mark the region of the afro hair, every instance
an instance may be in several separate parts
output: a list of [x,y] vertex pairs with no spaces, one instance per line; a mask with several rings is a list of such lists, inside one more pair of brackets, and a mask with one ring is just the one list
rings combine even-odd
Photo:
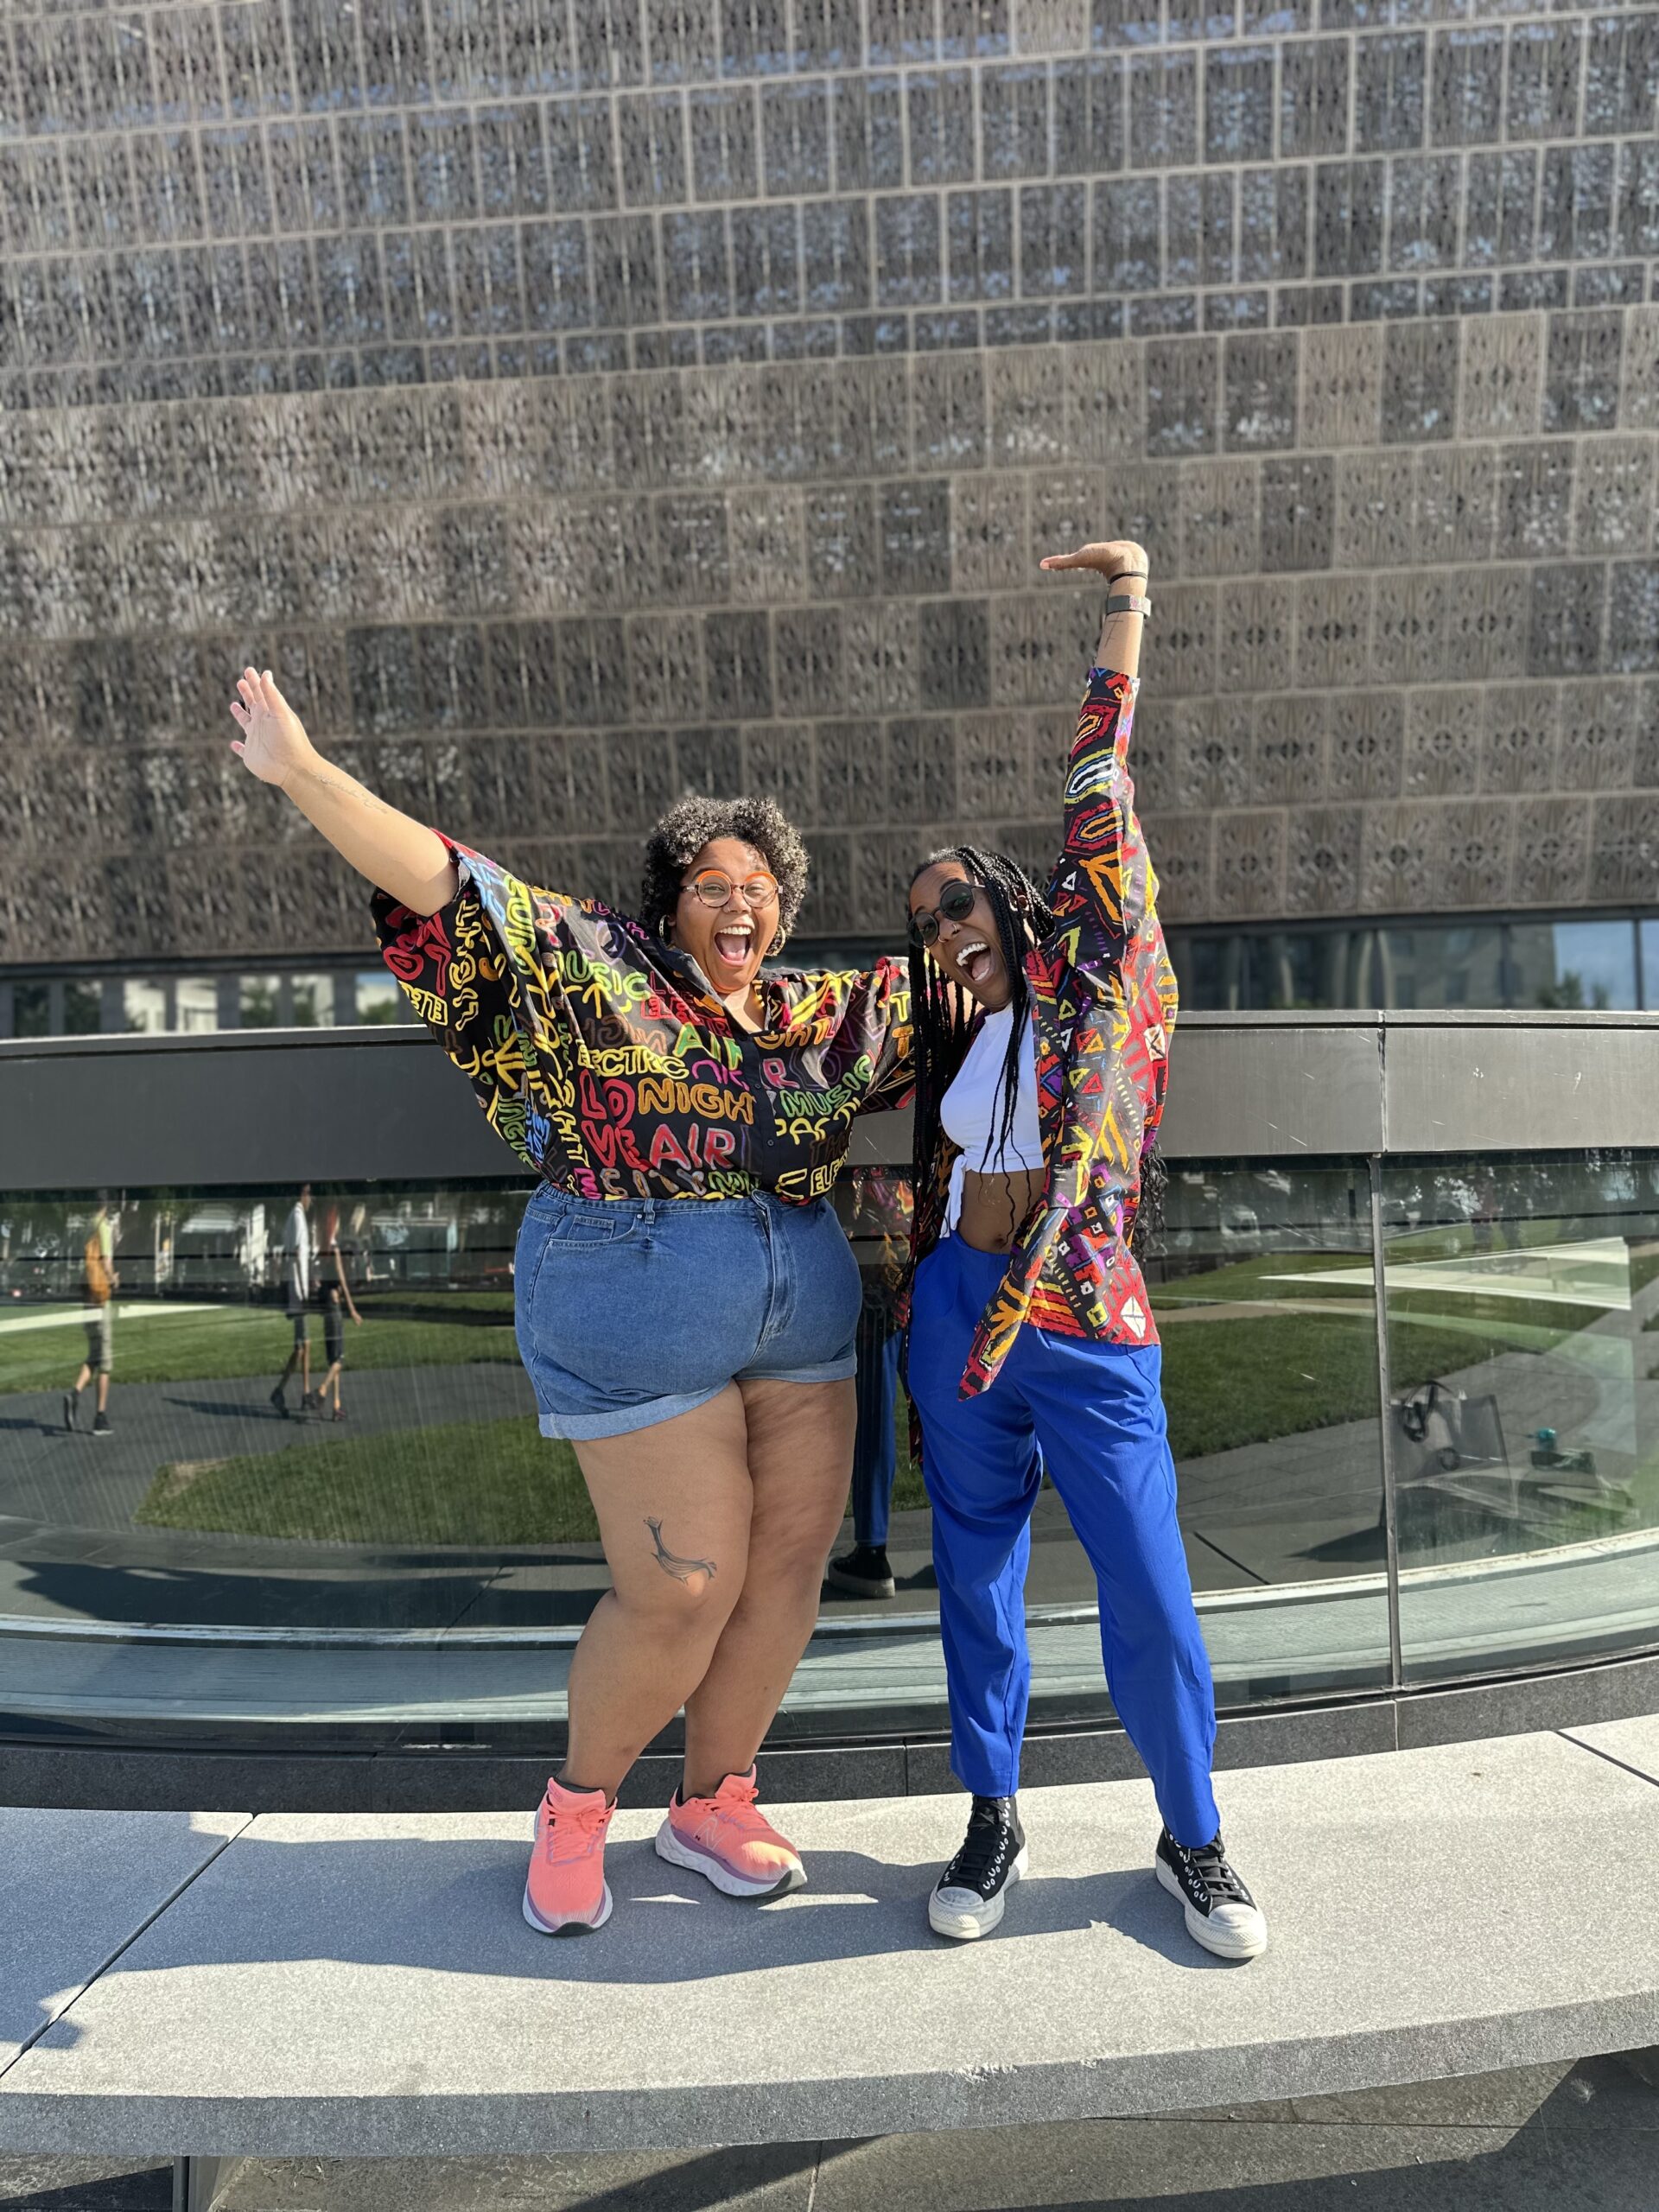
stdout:
[[663,815],[648,836],[645,850],[639,916],[647,929],[658,933],[677,909],[686,868],[709,842],[720,838],[737,839],[758,853],[779,885],[779,931],[768,951],[777,953],[791,931],[804,895],[809,865],[807,853],[798,832],[776,802],[768,797],[744,796],[726,799],[687,793]]

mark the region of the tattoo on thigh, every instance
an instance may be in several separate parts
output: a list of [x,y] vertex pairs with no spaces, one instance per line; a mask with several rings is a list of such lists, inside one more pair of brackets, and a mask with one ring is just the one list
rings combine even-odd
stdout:
[[651,1531],[657,1562],[665,1573],[682,1581],[687,1581],[695,1574],[700,1573],[711,1578],[715,1574],[715,1562],[709,1560],[679,1555],[668,1549],[662,1540],[662,1520],[645,1516],[645,1524]]

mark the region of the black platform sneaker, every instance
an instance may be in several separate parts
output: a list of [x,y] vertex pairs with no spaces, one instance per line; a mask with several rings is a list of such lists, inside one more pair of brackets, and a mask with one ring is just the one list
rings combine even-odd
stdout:
[[1187,1931],[1200,1945],[1218,1956],[1236,1960],[1252,1959],[1266,1948],[1268,1938],[1265,1919],[1242,1879],[1228,1861],[1219,1831],[1209,1846],[1192,1851],[1178,1843],[1166,1828],[1160,1834],[1154,1861],[1156,1878],[1162,1887],[1183,1901]]
[[895,1581],[885,1547],[859,1544],[842,1556],[830,1560],[825,1578],[830,1586],[868,1599],[892,1599],[896,1593]]
[[1015,1797],[975,1797],[964,1843],[939,1878],[929,1900],[929,1922],[934,1932],[957,1940],[975,1939],[994,1929],[1003,1916],[1007,1891],[1027,1871],[1028,1857]]

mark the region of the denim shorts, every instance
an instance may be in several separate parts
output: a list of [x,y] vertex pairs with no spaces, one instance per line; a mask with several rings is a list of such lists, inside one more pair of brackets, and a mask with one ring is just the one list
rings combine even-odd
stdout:
[[518,1345],[537,1396],[542,1434],[578,1440],[623,1434],[660,1423],[711,1400],[734,1379],[818,1382],[853,1377],[861,1288],[857,1263],[830,1201],[786,1205],[766,1194],[710,1200],[588,1200],[544,1184],[527,1205],[514,1261]]

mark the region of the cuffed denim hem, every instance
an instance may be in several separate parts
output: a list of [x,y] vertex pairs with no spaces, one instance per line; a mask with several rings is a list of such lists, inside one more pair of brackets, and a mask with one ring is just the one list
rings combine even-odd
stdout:
[[575,1415],[543,1412],[539,1417],[539,1431],[543,1437],[577,1442],[631,1433],[660,1424],[710,1402],[728,1385],[723,1382],[696,1392],[662,1397],[626,1406],[615,1406],[601,1414]]

